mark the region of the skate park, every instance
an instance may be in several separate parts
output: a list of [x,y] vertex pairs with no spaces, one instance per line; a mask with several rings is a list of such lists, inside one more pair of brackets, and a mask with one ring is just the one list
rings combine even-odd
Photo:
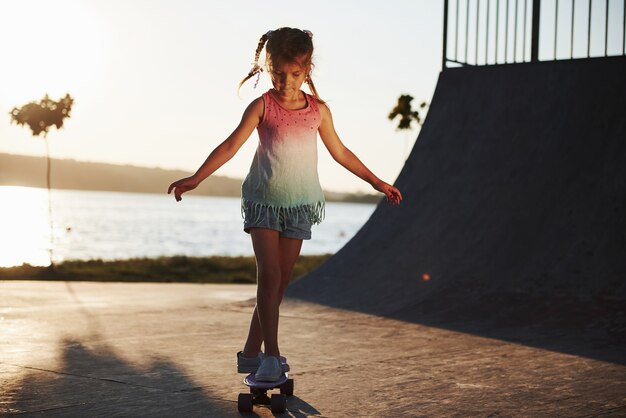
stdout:
[[[281,307],[281,344],[292,365],[295,389],[284,416],[348,417],[353,416],[623,416],[626,412],[626,255],[626,93],[626,55],[538,61],[532,45],[529,62],[485,64],[463,62],[461,50],[444,49],[442,69],[424,126],[395,184],[403,191],[404,201],[398,208],[382,204],[352,240],[320,268],[292,284]],[[241,376],[234,373],[234,360],[254,302],[255,286],[221,285],[8,281],[1,283],[3,335],[0,360],[3,416],[273,416],[265,407],[246,415],[237,412],[236,395],[243,390]]]

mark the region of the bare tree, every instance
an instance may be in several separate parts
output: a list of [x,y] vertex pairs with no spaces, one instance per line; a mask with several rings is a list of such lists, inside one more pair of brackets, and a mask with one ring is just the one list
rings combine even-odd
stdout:
[[10,114],[12,121],[19,125],[29,125],[33,136],[38,136],[42,134],[46,145],[46,152],[47,166],[46,175],[48,194],[48,206],[50,230],[50,246],[49,250],[50,264],[54,268],[53,257],[54,232],[53,225],[51,196],[51,160],[47,135],[51,127],[54,126],[59,130],[63,125],[64,119],[70,116],[70,113],[74,100],[69,94],[57,101],[51,100],[47,94],[38,102],[30,102],[19,108],[17,107],[13,108]]

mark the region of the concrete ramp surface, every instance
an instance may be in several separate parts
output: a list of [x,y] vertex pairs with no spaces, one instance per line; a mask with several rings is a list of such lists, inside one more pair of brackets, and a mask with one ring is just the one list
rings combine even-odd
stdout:
[[[381,203],[364,226],[349,243],[319,269],[291,285],[288,296],[325,305],[465,331],[490,333],[507,328],[514,331],[498,336],[516,339],[521,329],[566,330],[597,333],[606,343],[623,347],[626,324],[626,57],[446,69],[441,73],[425,124],[396,183],[405,198],[400,208]],[[625,361],[611,356],[606,360]]]

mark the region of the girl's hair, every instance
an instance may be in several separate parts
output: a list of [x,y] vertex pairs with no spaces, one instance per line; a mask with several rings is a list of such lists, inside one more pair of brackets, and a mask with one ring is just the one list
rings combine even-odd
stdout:
[[[276,30],[270,31],[263,35],[260,39],[258,43],[252,68],[244,79],[239,83],[239,89],[248,80],[255,75],[259,76],[263,69],[258,63],[261,52],[264,46],[266,47],[266,65],[269,71],[274,65],[281,63],[291,63],[296,62],[296,59],[304,56],[304,65],[308,65],[312,71],[313,66],[312,59],[313,49],[312,36],[311,32],[293,28],[283,27]],[[309,71],[305,80],[314,96],[320,103],[324,103],[317,92]]]

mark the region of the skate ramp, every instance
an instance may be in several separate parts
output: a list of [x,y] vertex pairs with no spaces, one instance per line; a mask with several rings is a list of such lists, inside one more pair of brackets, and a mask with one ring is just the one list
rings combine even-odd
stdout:
[[289,286],[288,297],[413,322],[514,339],[532,329],[551,334],[557,329],[575,335],[583,330],[615,345],[624,344],[626,293],[626,57],[446,69],[440,74],[427,119],[396,183],[405,197],[401,207],[391,207],[382,202],[356,236],[320,268]]

